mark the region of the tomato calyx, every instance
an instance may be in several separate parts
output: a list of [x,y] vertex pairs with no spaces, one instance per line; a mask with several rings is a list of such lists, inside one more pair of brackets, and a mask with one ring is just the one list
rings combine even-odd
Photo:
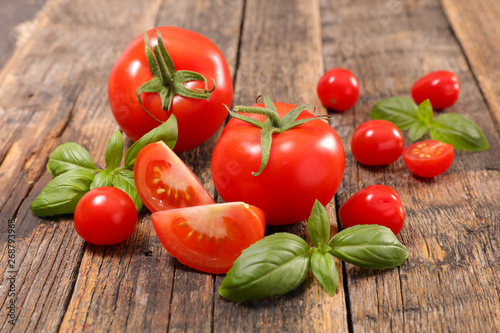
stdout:
[[[150,70],[153,75],[152,79],[146,82],[139,87],[136,92],[138,100],[142,108],[153,118],[159,122],[163,122],[154,117],[144,106],[141,97],[141,93],[159,93],[162,105],[164,111],[169,111],[174,96],[178,95],[189,98],[209,100],[212,92],[215,90],[215,82],[213,78],[211,79],[213,83],[213,88],[209,90],[207,84],[206,78],[202,75],[196,72],[185,70],[180,70],[176,71],[173,61],[166,49],[160,31],[156,31],[158,43],[152,49],[147,32],[144,35],[146,56]],[[185,83],[191,81],[203,81],[205,85],[205,89],[190,89],[185,86]]]
[[[273,102],[266,96],[262,95],[264,101],[265,107],[241,106],[236,106],[234,111],[228,110],[233,117],[262,129],[261,134],[262,157],[260,169],[256,172],[252,172],[252,175],[257,176],[263,172],[267,165],[270,155],[272,140],[272,135],[276,133],[281,133],[303,124],[309,121],[320,119],[317,117],[297,120],[300,114],[307,109],[312,107],[314,105],[308,104],[304,104],[293,109],[282,118],[280,118]],[[259,114],[266,116],[266,121],[261,121],[239,114],[238,112],[244,113]]]

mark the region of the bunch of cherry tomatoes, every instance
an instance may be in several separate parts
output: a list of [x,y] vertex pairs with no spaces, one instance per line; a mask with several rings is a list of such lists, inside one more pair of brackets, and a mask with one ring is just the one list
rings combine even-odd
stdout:
[[[306,110],[308,106],[297,106],[279,102],[273,103],[268,99],[247,109],[253,110],[245,121],[234,117],[227,123],[215,148],[211,160],[212,177],[217,192],[227,203],[217,204],[194,174],[176,154],[197,147],[211,137],[226,119],[233,96],[232,78],[224,56],[210,40],[194,32],[174,27],[160,27],[149,31],[132,42],[116,62],[109,79],[108,92],[111,108],[118,124],[131,139],[136,140],[174,114],[178,122],[178,142],[173,150],[162,142],[150,144],[138,154],[134,170],[135,184],[143,202],[152,213],[151,218],[158,237],[169,253],[188,266],[210,273],[226,273],[243,249],[263,237],[266,224],[290,224],[307,219],[316,198],[324,205],[328,204],[336,193],[344,174],[345,156],[340,138],[332,127]],[[402,154],[405,163],[412,172],[423,177],[433,177],[445,171],[453,161],[453,147],[432,140],[418,142],[405,148],[403,136],[396,126],[385,120],[373,120],[364,123],[356,129],[351,141],[352,155],[361,163],[367,165],[384,165],[394,162]],[[123,192],[110,186],[89,191],[79,202],[74,217],[77,232],[86,240],[94,244],[112,244],[124,241],[133,233],[138,220],[133,201]],[[339,213],[343,226],[374,223],[387,226],[397,235],[403,226],[405,214],[399,195],[395,190],[383,185],[373,185],[362,190],[345,202]],[[322,103],[330,110],[344,111],[353,107],[359,97],[359,85],[355,75],[344,69],[331,69],[318,81],[317,91]],[[416,102],[429,98],[437,108],[449,107],[458,99],[458,89],[449,89],[450,82],[456,80],[454,74],[447,72],[434,72],[417,81],[411,91]]]

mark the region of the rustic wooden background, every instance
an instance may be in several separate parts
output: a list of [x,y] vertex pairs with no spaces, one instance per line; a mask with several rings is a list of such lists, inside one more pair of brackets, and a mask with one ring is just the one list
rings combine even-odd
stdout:
[[[187,331],[192,332],[264,331],[315,332],[500,332],[500,45],[500,3],[495,0],[472,1],[464,0],[260,0],[142,0],[0,0],[0,193],[1,249],[0,332],[107,332]],[[162,248],[151,225],[149,213],[144,209],[136,233],[124,244],[104,247],[88,245],[77,236],[70,216],[42,219],[32,216],[28,206],[50,179],[45,167],[49,155],[59,144],[69,141],[81,143],[102,166],[107,139],[118,128],[108,106],[106,87],[111,66],[129,42],[148,28],[169,24],[197,31],[215,41],[227,58],[235,82],[235,104],[250,104],[262,92],[276,100],[299,104],[315,103],[318,113],[326,113],[315,93],[316,82],[327,68],[346,67],[358,76],[362,95],[353,109],[343,113],[332,113],[331,124],[341,136],[346,152],[346,170],[341,187],[328,209],[336,231],[338,207],[350,196],[367,185],[385,184],[399,191],[407,213],[406,225],[398,237],[411,251],[408,260],[396,269],[385,271],[368,270],[337,262],[341,279],[336,295],[330,298],[312,277],[290,295],[241,304],[224,301],[216,291],[224,277],[200,273],[181,265]],[[490,151],[474,153],[458,152],[450,170],[435,179],[425,180],[412,176],[400,160],[386,167],[364,167],[354,161],[350,152],[350,138],[356,126],[369,119],[368,112],[377,100],[396,95],[408,96],[411,85],[419,77],[438,68],[457,72],[462,86],[459,102],[448,110],[468,116],[482,127],[491,145]],[[15,293],[17,323],[8,324],[8,314],[7,220],[15,219],[16,244]],[[202,146],[181,156],[218,200],[210,176],[209,161],[219,133]],[[282,229],[306,237],[306,224],[267,229],[269,233]]]

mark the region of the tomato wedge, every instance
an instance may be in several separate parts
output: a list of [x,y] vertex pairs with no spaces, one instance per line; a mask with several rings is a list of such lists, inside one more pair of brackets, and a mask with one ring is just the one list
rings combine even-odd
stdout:
[[411,172],[418,176],[428,178],[437,176],[445,172],[452,164],[454,157],[454,149],[452,145],[435,140],[427,140],[414,143],[405,148],[402,154],[404,163]]
[[174,257],[185,265],[204,272],[217,274],[226,272],[231,268],[233,263],[243,250],[264,237],[265,225],[264,212],[258,208],[241,202],[226,203],[168,210],[155,213],[151,215],[154,228],[164,248]]
[[149,144],[140,151],[135,162],[134,175],[135,182],[138,193],[146,207],[153,212],[176,208],[211,204],[215,203],[213,199],[190,169],[184,163],[164,142],[160,141],[155,143]]

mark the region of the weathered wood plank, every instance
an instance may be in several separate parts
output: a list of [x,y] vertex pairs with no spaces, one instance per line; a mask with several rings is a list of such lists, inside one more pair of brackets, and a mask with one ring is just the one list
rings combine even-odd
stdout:
[[494,0],[482,1],[477,3],[463,0],[457,1],[441,0],[442,6],[448,20],[466,56],[475,78],[478,82],[481,92],[474,98],[480,101],[484,98],[498,125],[500,128],[500,60],[498,56],[500,52],[500,3]]
[[[96,272],[89,278],[79,275],[61,330],[85,327],[92,329],[135,332],[142,331],[193,331],[197,332],[210,331],[213,323],[214,279],[212,275],[197,272],[186,267],[171,257],[161,245],[152,227],[149,213],[144,214],[138,229],[134,234],[136,238],[113,250],[114,255],[108,255],[108,249],[115,247],[106,247],[105,252],[93,247],[87,247],[83,257],[80,272]],[[182,27],[201,33],[213,41],[226,56],[233,73],[235,68],[243,1],[195,1],[165,1],[159,6],[154,22],[154,26],[171,25]],[[219,132],[201,146],[191,151],[183,153],[181,157],[200,179],[211,194],[215,193],[209,166],[211,153],[220,134]],[[214,17],[224,19],[225,24],[221,26],[219,21],[214,21]],[[121,4],[132,9],[134,4]],[[137,36],[143,31],[137,31]]]
[[[239,65],[236,75],[235,104],[252,105],[259,94],[268,95],[273,101],[300,104],[312,103],[318,107],[316,112],[327,113],[320,105],[315,92],[316,82],[323,70],[319,1],[289,1],[282,3],[278,1],[247,1],[241,41]],[[258,331],[262,330],[300,332],[322,331],[327,332],[348,332],[342,281],[334,297],[329,297],[316,280],[310,276],[306,283],[289,294],[261,301],[255,301],[238,304],[221,299],[219,295],[215,296],[214,332],[241,331]],[[267,232],[284,231],[295,233],[307,239],[307,223],[299,223],[293,226],[266,228]],[[332,220],[335,221],[335,207],[333,204],[328,207]],[[218,275],[216,287],[219,287],[223,277]]]
[[[487,107],[480,93],[459,45],[450,32],[450,28],[437,1],[357,1],[354,7],[350,1],[322,1],[323,35],[326,68],[344,67],[352,70],[360,80],[361,98],[353,109],[341,114],[332,112],[332,122],[342,139],[346,150],[346,171],[336,199],[340,205],[358,190],[373,184],[384,184],[395,188],[400,194],[407,212],[406,224],[398,237],[409,249],[410,257],[400,268],[384,272],[360,269],[346,263],[347,286],[353,330],[362,332],[411,331],[493,331],[500,329],[498,315],[500,308],[498,285],[499,257],[498,243],[500,214],[499,203],[500,167],[498,157],[500,153],[498,133]],[[391,96],[408,96],[413,82],[424,74],[437,69],[448,69],[458,74],[462,87],[459,103],[445,112],[458,112],[471,118],[483,128],[491,146],[491,151],[476,153],[457,152],[455,162],[447,173],[430,181],[414,177],[406,168],[401,159],[386,167],[365,167],[357,164],[350,152],[350,140],[355,127],[369,119],[368,113],[376,101]]]

